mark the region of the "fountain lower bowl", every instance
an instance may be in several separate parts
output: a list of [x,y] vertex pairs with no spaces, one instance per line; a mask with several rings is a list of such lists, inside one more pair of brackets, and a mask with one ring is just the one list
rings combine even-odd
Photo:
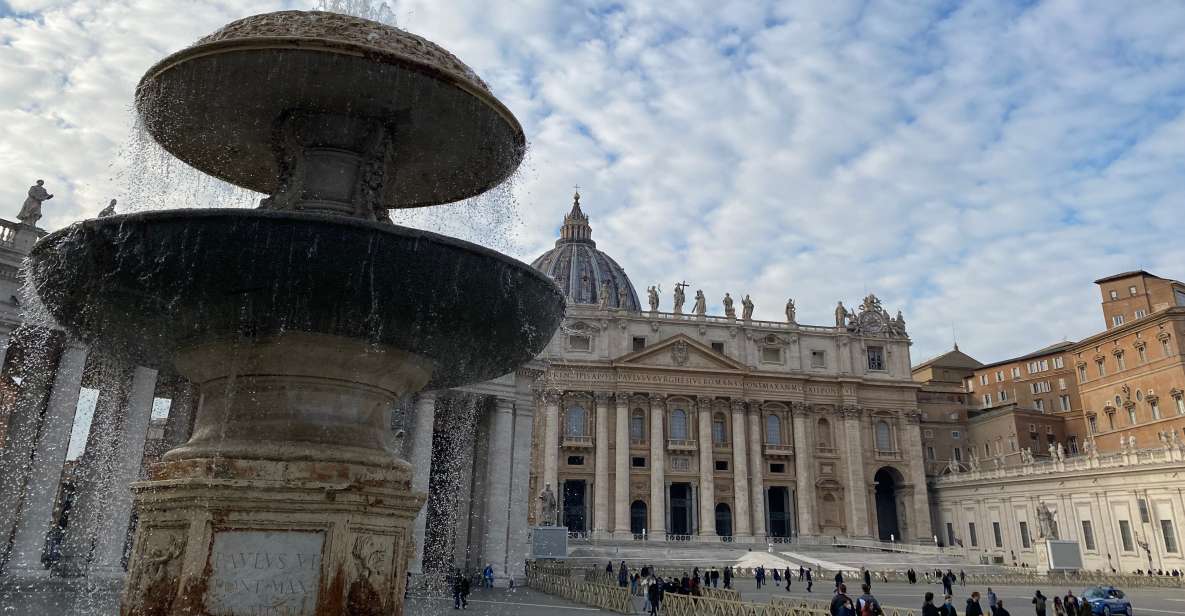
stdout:
[[530,360],[546,345],[564,315],[564,296],[552,281],[523,263],[479,246],[428,232],[392,225],[309,213],[231,209],[204,209],[145,212],[84,221],[44,237],[30,252],[27,269],[30,282],[50,315],[65,329],[83,341],[147,365],[166,365],[178,350],[218,341],[272,338],[292,331],[359,339],[417,354],[432,364],[429,388],[450,387],[495,378]]

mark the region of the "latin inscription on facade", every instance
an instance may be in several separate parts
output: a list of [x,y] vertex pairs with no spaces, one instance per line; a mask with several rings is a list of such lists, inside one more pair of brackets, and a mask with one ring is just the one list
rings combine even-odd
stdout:
[[205,598],[206,609],[214,616],[314,616],[318,594],[324,532],[230,530],[216,532],[211,557],[213,571]]

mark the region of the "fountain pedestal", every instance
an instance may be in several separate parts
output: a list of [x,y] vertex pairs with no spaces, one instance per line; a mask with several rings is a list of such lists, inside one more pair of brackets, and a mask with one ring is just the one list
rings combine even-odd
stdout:
[[259,341],[208,344],[180,352],[175,360],[180,371],[198,385],[202,396],[192,438],[152,470],[151,480],[133,484],[140,521],[122,611],[127,616],[186,614],[315,616],[325,614],[401,614],[408,556],[413,550],[412,528],[425,496],[411,489],[411,466],[387,450],[388,416],[399,394],[422,387],[430,375],[422,359],[408,353],[336,336],[294,333]]

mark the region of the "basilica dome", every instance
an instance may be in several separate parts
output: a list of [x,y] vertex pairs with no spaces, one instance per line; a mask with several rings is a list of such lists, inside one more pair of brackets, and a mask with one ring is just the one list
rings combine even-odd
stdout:
[[552,278],[561,287],[569,304],[601,304],[602,284],[607,292],[605,305],[609,308],[623,308],[630,311],[640,311],[640,304],[633,286],[622,267],[606,254],[596,248],[596,244],[591,238],[591,229],[587,217],[580,208],[580,194],[576,192],[571,212],[565,216],[560,237],[556,242],[555,247],[534,260],[532,266]]

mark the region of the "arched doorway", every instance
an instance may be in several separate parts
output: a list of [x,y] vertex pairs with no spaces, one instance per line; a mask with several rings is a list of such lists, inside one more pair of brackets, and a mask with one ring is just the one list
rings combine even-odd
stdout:
[[885,466],[878,470],[874,475],[876,510],[879,540],[888,541],[892,538],[898,541],[903,540],[898,518],[897,503],[899,492],[904,482],[901,473],[894,468]]
[[647,508],[646,503],[640,500],[635,500],[630,507],[630,521],[631,533],[638,535],[642,534],[646,527],[648,519],[647,516]]
[[715,508],[715,528],[717,536],[726,537],[730,537],[733,535],[731,510],[728,504],[724,503],[718,503]]
[[792,536],[792,513],[790,505],[790,496],[789,489],[784,486],[772,486],[767,489],[768,527],[769,536],[786,538]]

